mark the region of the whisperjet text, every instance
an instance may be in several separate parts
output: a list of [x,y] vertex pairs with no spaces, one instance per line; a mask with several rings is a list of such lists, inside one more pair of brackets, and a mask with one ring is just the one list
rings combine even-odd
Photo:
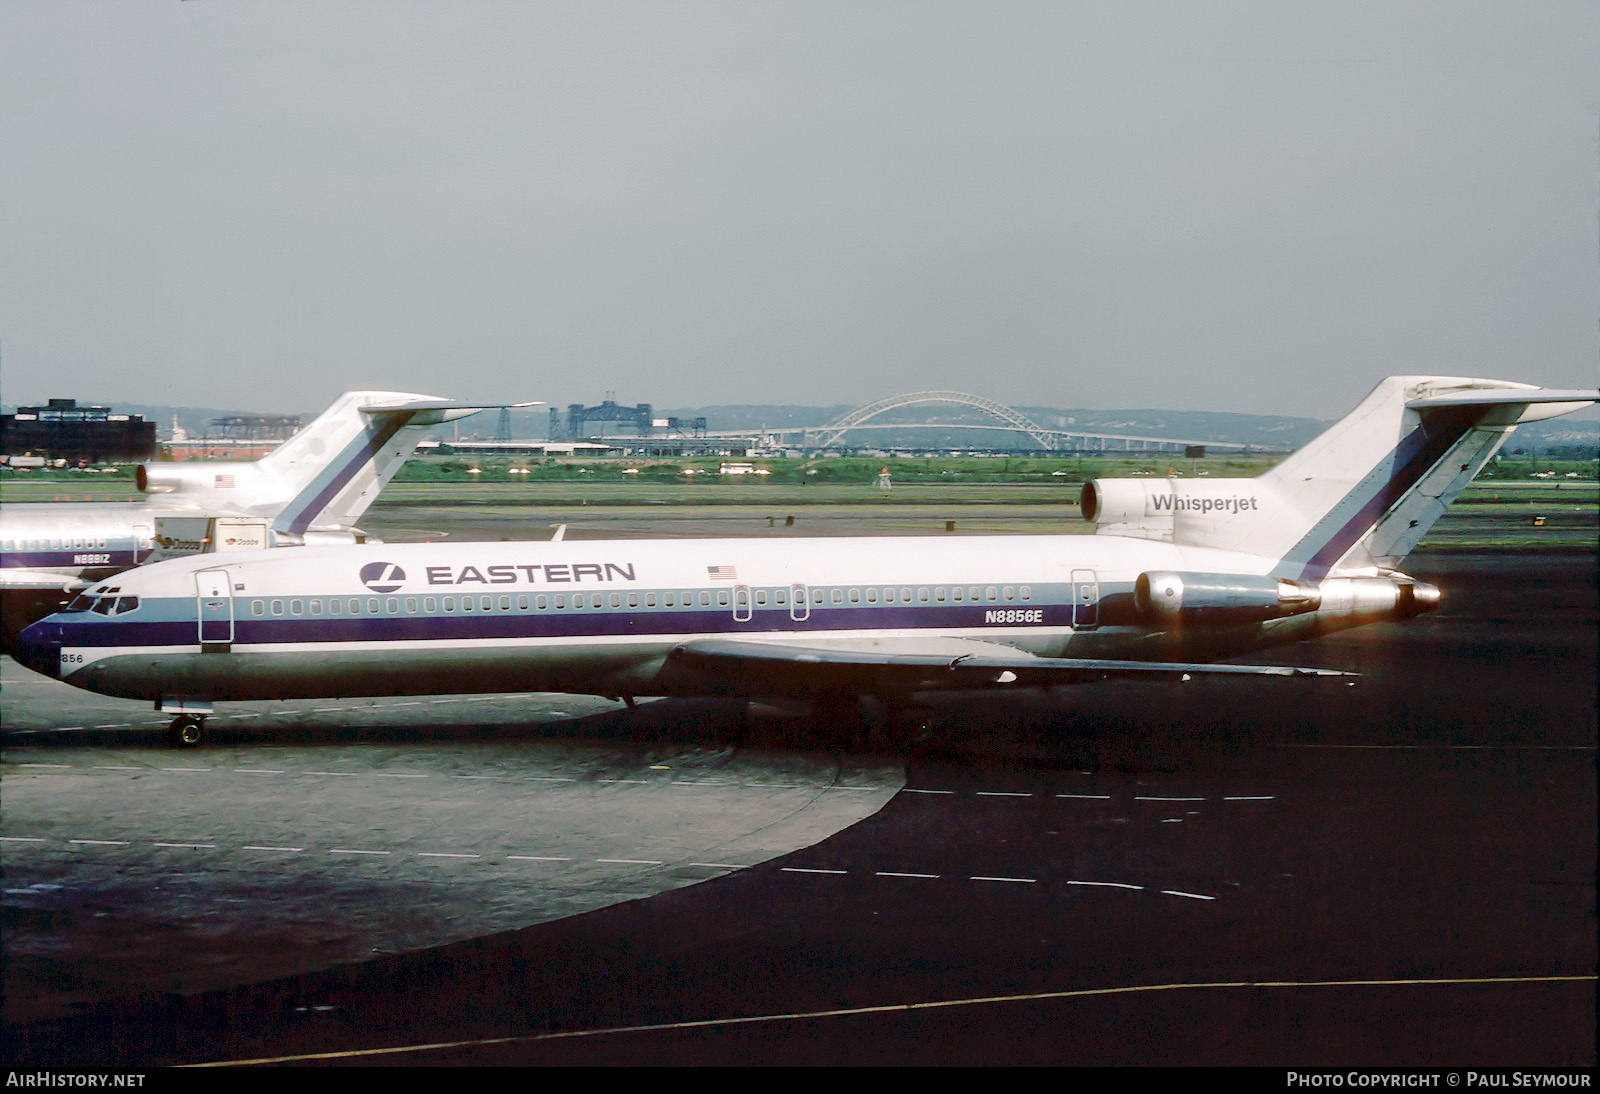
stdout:
[[1176,494],[1158,494],[1151,497],[1150,501],[1156,511],[1173,511],[1222,512],[1235,513],[1259,509],[1259,499],[1254,496],[1238,495],[1226,498],[1181,497]]

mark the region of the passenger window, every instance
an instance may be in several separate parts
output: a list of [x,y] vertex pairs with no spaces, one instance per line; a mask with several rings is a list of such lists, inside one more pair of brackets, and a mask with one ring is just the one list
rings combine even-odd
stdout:
[[925,587],[921,587],[917,589],[918,597],[918,601],[922,603],[926,603],[930,600],[929,589]]
[[1031,587],[1025,585],[1020,587],[1020,598],[1024,601],[1031,600]]
[[602,598],[600,593],[590,594],[590,608],[598,609],[602,607]]
[[[730,602],[729,597],[729,592],[725,589],[717,590],[716,598],[719,606],[728,606]],[[708,595],[703,593],[702,597]]]
[[985,589],[985,596],[987,600],[993,602],[996,598],[996,587],[990,586]]
[[472,611],[474,607],[474,602],[472,596],[462,596],[461,601],[462,611]]
[[937,587],[934,591],[934,597],[937,602],[944,602],[946,598],[946,590],[942,587]]
[[425,597],[423,602],[425,613],[432,615],[437,612],[437,601],[435,597]]
[[265,614],[265,606],[263,601],[259,600],[253,600],[251,606],[252,614],[259,617]]
[[627,596],[627,603],[630,608],[637,608],[639,605],[639,598],[637,592],[630,592]]
[[755,593],[755,604],[763,606],[767,603],[767,594],[765,590],[757,590]]
[[361,614],[361,603],[359,599],[351,597],[348,601],[348,614],[355,616]]
[[399,609],[399,603],[398,598],[388,598],[386,602],[386,609],[389,614],[397,614]]
[[376,598],[369,598],[367,602],[367,613],[375,615],[380,613],[379,600]]
[[408,597],[406,600],[406,614],[411,615],[416,614],[418,609],[418,602],[416,597]]
[[645,606],[654,608],[656,605],[656,595],[654,592],[646,593],[645,602]]
[[[481,611],[491,611],[493,606],[493,599],[489,596],[481,596],[479,599],[479,607]],[[505,606],[509,606],[508,600]]]
[[852,588],[849,591],[848,597],[851,604],[860,603],[860,593],[858,589]]
[[290,602],[290,613],[295,616],[300,616],[303,614],[304,602],[299,599],[292,599]]
[[549,604],[548,596],[542,594],[536,597],[536,606],[538,610],[542,611],[547,609]]
[[839,604],[843,602],[843,590],[838,588],[831,589],[831,602],[835,604]]
[[319,617],[322,613],[322,603],[320,599],[312,599],[309,603],[309,614]]
[[[699,602],[700,606],[711,606],[710,592],[703,591],[699,593]],[[718,603],[722,605],[727,605],[726,593],[724,592],[718,596]]]
[[669,607],[675,607],[675,594],[671,592],[664,593],[664,606]]
[[447,596],[442,600],[443,610],[447,613],[453,613],[455,610],[455,597]]
[[[892,588],[885,588],[883,592],[883,599],[885,603],[894,603],[896,599],[895,594],[895,590]],[[905,599],[909,600],[909,596]]]
[[284,604],[282,600],[276,599],[271,602],[271,610],[273,616],[282,616],[284,613]]
[[331,615],[339,616],[342,612],[342,601],[338,599],[330,599],[329,606]]
[[1012,601],[1014,598],[1014,588],[1008,585],[1003,588],[1003,596],[1006,601]]
[[868,588],[865,595],[867,603],[877,603],[877,588]]
[[556,595],[554,602],[555,609],[565,609],[566,605],[566,599],[564,595]]
[[524,594],[518,596],[518,611],[528,611],[530,604],[530,598]]

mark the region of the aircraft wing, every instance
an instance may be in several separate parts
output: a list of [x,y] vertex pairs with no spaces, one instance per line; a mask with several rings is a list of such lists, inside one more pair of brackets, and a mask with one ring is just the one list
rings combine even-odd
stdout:
[[7,568],[0,571],[0,589],[15,590],[50,590],[73,591],[87,587],[89,583],[73,575],[33,570]]
[[906,690],[975,689],[996,685],[1049,686],[1122,678],[1148,678],[1198,676],[1352,677],[1358,674],[1329,670],[1288,667],[1040,657],[993,643],[945,640],[946,649],[918,651],[915,644],[879,649],[720,639],[686,641],[671,652],[669,664],[730,682],[788,692],[821,689],[871,691],[887,688]]

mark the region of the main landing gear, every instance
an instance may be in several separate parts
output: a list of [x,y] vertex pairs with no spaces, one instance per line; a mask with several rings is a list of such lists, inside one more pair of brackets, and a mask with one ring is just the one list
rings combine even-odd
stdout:
[[913,703],[909,695],[891,694],[864,696],[851,693],[822,691],[812,696],[809,726],[814,740],[826,747],[847,752],[887,751],[893,753],[908,753],[928,731],[931,721],[929,712]]
[[173,719],[168,728],[168,738],[170,746],[175,749],[190,749],[200,747],[206,739],[205,720],[204,715],[183,714]]

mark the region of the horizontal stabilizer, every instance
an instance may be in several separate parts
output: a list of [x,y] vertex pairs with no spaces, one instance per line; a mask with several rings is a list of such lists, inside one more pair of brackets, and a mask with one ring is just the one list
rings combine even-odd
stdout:
[[454,402],[443,399],[418,399],[409,401],[368,403],[359,407],[361,412],[370,414],[406,411],[441,410],[458,410],[474,412],[491,409],[519,409],[544,405],[544,401],[532,401],[509,403],[470,403]]
[[1547,389],[1510,388],[1491,390],[1471,390],[1411,400],[1406,403],[1409,408],[1418,409],[1451,406],[1477,406],[1523,404],[1570,403],[1584,404],[1600,401],[1600,389]]

